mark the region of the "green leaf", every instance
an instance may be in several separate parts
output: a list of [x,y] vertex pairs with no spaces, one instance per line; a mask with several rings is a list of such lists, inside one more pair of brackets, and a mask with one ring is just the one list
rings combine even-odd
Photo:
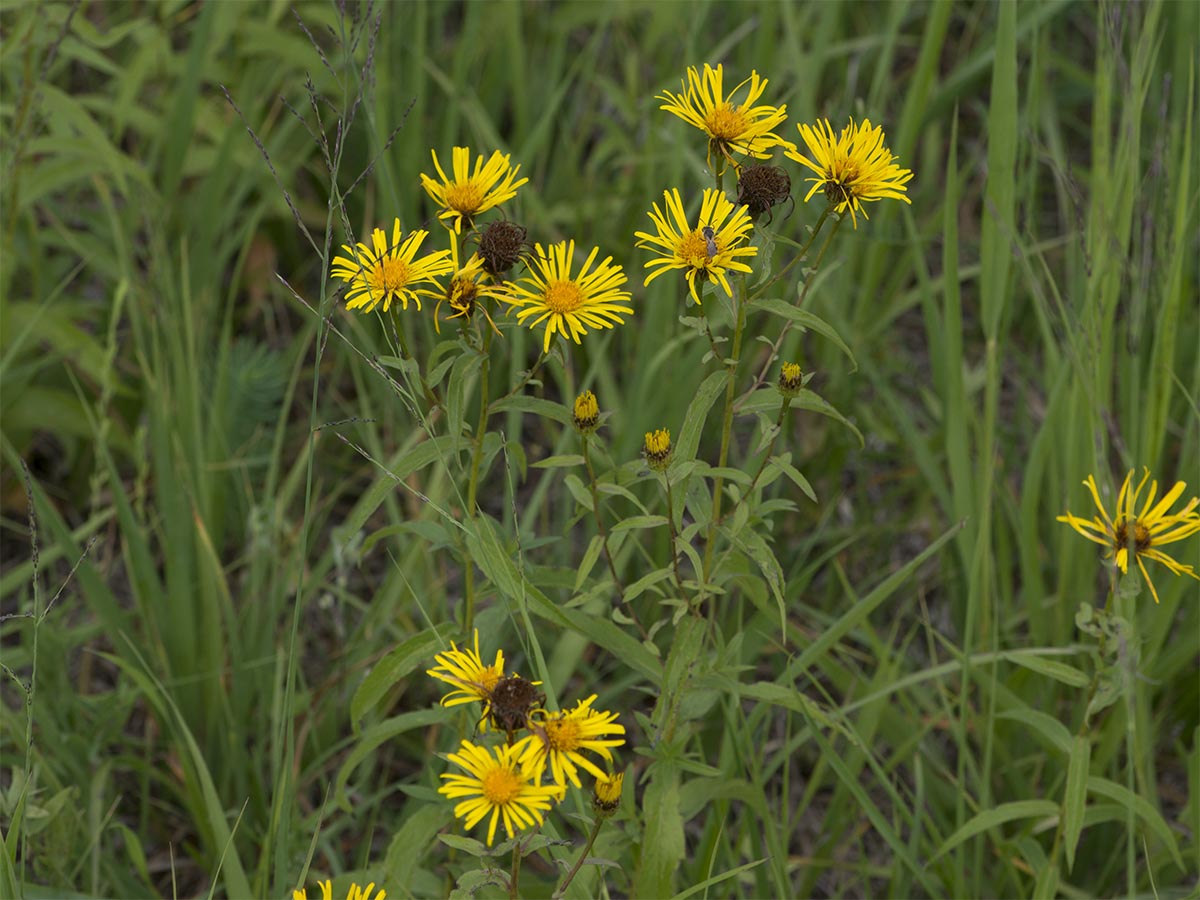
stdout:
[[688,408],[675,445],[675,460],[680,461],[688,461],[696,457],[700,438],[708,413],[716,399],[729,382],[727,371],[721,370],[712,373],[702,382]]
[[376,706],[395,685],[415,669],[425,664],[432,664],[432,658],[437,651],[447,646],[448,636],[452,630],[452,626],[443,626],[440,632],[436,629],[429,629],[414,636],[392,650],[370,671],[356,690],[352,699],[350,709],[351,724],[356,728],[364,715]]
[[451,803],[423,804],[411,814],[405,806],[403,824],[394,835],[388,847],[380,880],[383,885],[411,885],[413,875],[426,849],[439,831],[453,820]]
[[1025,707],[1000,712],[997,716],[998,719],[1006,719],[1020,722],[1028,726],[1065,754],[1069,754],[1072,749],[1072,736],[1066,727],[1057,719],[1047,714]]
[[1026,800],[1007,803],[983,811],[976,815],[950,836],[929,861],[931,863],[970,838],[990,829],[1012,821],[1035,818],[1046,818],[1057,816],[1059,811],[1059,805],[1050,800]]
[[851,349],[831,325],[812,313],[779,299],[771,298],[763,298],[752,302],[749,307],[761,309],[792,322],[804,329],[809,329],[818,333],[829,339],[849,360],[852,366],[851,372],[857,371],[857,363]]
[[813,502],[817,502],[817,497],[811,485],[803,474],[798,471],[790,462],[791,454],[786,454],[779,456],[771,457],[767,469],[776,468],[785,475]]
[[333,797],[338,806],[348,813],[353,811],[351,801],[346,792],[346,786],[355,769],[373,756],[379,746],[409,731],[432,728],[447,721],[453,713],[440,706],[404,713],[371,725],[361,732],[352,750],[341,762],[333,787]]
[[786,638],[786,606],[783,594],[784,577],[782,568],[766,541],[757,533],[749,529],[744,529],[736,533],[723,526],[720,530],[759,567],[776,601],[780,617],[781,634]]
[[667,525],[668,520],[665,516],[657,515],[645,515],[628,517],[613,525],[611,530],[614,534],[622,531],[653,528]]
[[573,454],[567,455],[554,455],[538,461],[531,465],[535,468],[558,468],[580,466],[586,465],[583,455]]
[[682,900],[704,891],[708,888],[733,878],[762,864],[767,858],[762,858],[742,865],[733,869],[711,877],[691,886],[674,896],[674,900]]
[[1079,735],[1074,738],[1069,760],[1067,779],[1064,797],[1064,824],[1065,848],[1069,873],[1073,868],[1075,851],[1082,830],[1087,791],[1087,780],[1089,771],[1091,744],[1086,736]]
[[1024,651],[1012,651],[1004,654],[1004,658],[1009,661],[1028,669],[1074,687],[1085,687],[1089,682],[1088,676],[1080,670],[1065,663],[1047,659],[1042,656]]
[[[803,387],[796,397],[791,398],[789,405],[790,409],[802,409],[824,415],[837,421],[853,432],[859,443],[860,448],[865,447],[865,441],[860,430],[834,407],[813,391]],[[780,399],[778,391],[773,388],[767,388],[755,392],[740,408],[741,413],[773,413],[778,411]]]
[[578,592],[590,573],[603,549],[604,545],[604,537],[598,534],[593,536],[577,570],[576,577],[573,587],[573,592]]
[[1088,776],[1086,787],[1089,793],[1096,794],[1121,804],[1127,808],[1132,807],[1135,813],[1166,846],[1174,861],[1181,871],[1186,871],[1174,834],[1157,810],[1148,800],[1129,791],[1125,786],[1098,776]]
[[491,849],[478,840],[457,834],[444,833],[437,836],[439,841],[450,847],[478,858],[486,858],[493,855]]
[[565,425],[572,425],[572,416],[570,411],[561,404],[546,400],[522,395],[516,395],[492,403],[490,408],[492,413],[515,411],[532,414],[557,421]]
[[564,479],[564,483],[577,502],[586,510],[590,511],[594,510],[593,499],[589,490],[576,474],[569,474]]
[[636,873],[632,895],[639,897],[669,897],[673,895],[673,877],[685,857],[685,845],[682,818],[679,811],[679,773],[674,765],[661,760],[651,768],[649,782],[644,793],[642,807],[645,811],[645,829],[642,842],[641,863]]

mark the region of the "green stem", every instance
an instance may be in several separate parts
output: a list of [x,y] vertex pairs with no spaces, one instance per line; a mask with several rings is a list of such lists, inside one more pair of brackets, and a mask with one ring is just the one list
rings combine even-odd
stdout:
[[[718,467],[722,468],[726,465],[730,442],[737,366],[739,361],[746,317],[746,280],[743,274],[738,280],[738,295],[735,300],[736,312],[736,319],[731,358],[727,364],[728,378],[722,423],[722,435],[719,456]],[[712,512],[707,533],[702,578],[706,583],[709,576],[716,525],[720,518],[722,499],[723,479],[719,474],[714,482]]]
[[567,888],[580,870],[592,848],[605,819],[597,817],[587,842],[571,870],[567,874],[563,882],[555,891],[551,900],[561,900]]
[[510,877],[509,897],[514,900],[519,897],[519,876],[521,865],[521,842],[519,839],[514,843],[512,869]]
[[[482,351],[484,355],[479,382],[480,412],[472,443],[472,453],[466,509],[466,515],[470,518],[476,518],[476,501],[482,454],[482,447],[490,410],[489,391],[491,329],[484,329]],[[475,608],[475,588],[474,564],[467,553],[466,553],[464,578],[465,596],[464,629],[467,636],[472,633]]]
[[582,451],[588,476],[588,485],[593,507],[593,513],[598,532],[602,539],[602,550],[618,593],[618,603],[626,606],[631,617],[644,638],[648,639],[649,635],[640,621],[632,605],[627,604],[624,597],[624,588],[622,580],[617,572],[613,558],[609,548],[609,534],[601,516],[596,477],[590,458],[587,434],[581,434]]

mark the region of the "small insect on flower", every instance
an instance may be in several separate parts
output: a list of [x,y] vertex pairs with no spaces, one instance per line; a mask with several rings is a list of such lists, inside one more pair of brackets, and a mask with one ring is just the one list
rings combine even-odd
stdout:
[[711,226],[706,225],[701,230],[701,232],[706,244],[706,258],[711,261],[717,256],[718,250],[715,240],[715,232]]

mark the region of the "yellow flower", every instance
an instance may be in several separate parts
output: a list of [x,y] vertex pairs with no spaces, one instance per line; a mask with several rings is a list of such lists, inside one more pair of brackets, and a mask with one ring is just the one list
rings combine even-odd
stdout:
[[485,162],[481,154],[476,160],[473,171],[470,166],[470,150],[466,147],[454,147],[452,151],[452,164],[453,178],[448,177],[438,162],[436,151],[432,151],[433,163],[441,182],[423,173],[420,177],[422,185],[428,194],[440,207],[438,218],[448,221],[453,219],[453,229],[456,234],[461,233],[464,222],[470,227],[475,216],[499,205],[514,197],[518,188],[527,183],[527,178],[516,179],[520,166],[510,167],[510,157],[497,151]]
[[580,394],[575,401],[573,411],[573,422],[578,431],[584,434],[590,434],[595,430],[598,423],[599,415],[598,402],[594,393],[589,390]]
[[[382,888],[373,898],[372,893],[375,886],[373,882],[362,888],[355,883],[351,884],[347,896],[347,900],[386,900],[386,892]],[[322,892],[322,900],[332,900],[332,883],[329,879],[318,883]],[[293,900],[307,900],[306,889],[293,890]]]
[[487,843],[492,845],[498,821],[502,819],[509,839],[514,836],[514,831],[521,831],[543,822],[543,812],[550,809],[552,801],[560,798],[563,792],[556,786],[539,786],[531,770],[519,763],[520,744],[497,747],[490,751],[464,740],[458,753],[448,755],[448,760],[467,771],[469,775],[445,774],[439,776],[448,782],[437,790],[450,799],[465,798],[454,807],[454,816],[465,819],[464,826],[468,831],[490,814]]
[[609,747],[622,746],[625,742],[623,737],[610,737],[625,734],[625,727],[616,723],[617,713],[596,711],[590,707],[597,696],[593,695],[579,702],[574,710],[551,713],[543,712],[531,718],[530,729],[533,733],[516,744],[522,750],[521,761],[533,771],[535,778],[540,779],[549,763],[555,784],[565,786],[568,780],[576,787],[581,787],[577,767],[581,766],[597,778],[607,777],[605,772],[583,755],[582,751],[591,751],[609,761],[613,760]]
[[819,189],[823,189],[830,204],[840,215],[849,209],[855,229],[859,212],[869,219],[862,202],[893,198],[912,204],[906,195],[906,185],[914,173],[898,166],[892,153],[883,145],[884,135],[882,128],[865,119],[857,126],[852,119],[839,136],[835,134],[828,120],[822,120],[814,127],[803,123],[797,126],[813,158],[806,157],[794,146],[785,151],[785,155],[813,170],[818,177],[805,179],[814,183],[804,200],[809,200]]
[[593,809],[597,815],[605,818],[615,813],[619,806],[622,792],[624,772],[609,776],[600,777],[596,779],[593,792],[592,803]]
[[453,273],[435,308],[435,331],[440,334],[440,310],[443,302],[447,303],[452,311],[448,319],[461,318],[469,322],[476,310],[481,310],[494,332],[500,334],[486,308],[480,301],[486,297],[494,295],[494,289],[485,286],[487,275],[484,269],[484,260],[478,253],[474,253],[464,266],[459,267],[457,241],[452,241],[452,255]]
[[1106,511],[1100,497],[1094,476],[1090,475],[1083,483],[1089,490],[1100,514],[1089,520],[1067,513],[1056,520],[1068,524],[1084,537],[1107,548],[1106,558],[1114,558],[1122,573],[1128,572],[1130,542],[1138,565],[1157,605],[1159,598],[1143,562],[1143,557],[1160,562],[1174,574],[1200,578],[1191,565],[1183,565],[1156,548],[1185,538],[1200,531],[1200,513],[1194,512],[1200,504],[1200,498],[1192,497],[1178,513],[1168,514],[1168,510],[1184,492],[1187,483],[1179,481],[1155,504],[1159,484],[1154,480],[1140,511],[1135,510],[1138,498],[1150,475],[1148,467],[1136,488],[1130,492],[1133,469],[1129,471],[1119,492],[1112,517]]
[[436,296],[433,290],[414,287],[453,271],[450,250],[436,251],[417,261],[416,255],[428,232],[423,230],[413,231],[403,242],[400,221],[396,217],[390,246],[383,229],[375,228],[372,235],[373,250],[360,241],[354,249],[348,245],[342,245],[349,257],[336,257],[332,264],[332,276],[351,283],[346,296],[348,309],[364,308],[367,313],[382,301],[384,312],[389,310],[393,297],[406,309],[410,298],[421,309],[420,296]]
[[[660,107],[706,133],[709,138],[709,164],[714,153],[738,166],[733,154],[768,159],[770,148],[780,145],[792,146],[773,132],[786,121],[786,106],[756,105],[768,82],[755,72],[726,95],[722,88],[723,68],[720,64],[714,69],[705,63],[702,77],[696,67],[688,67],[686,85],[681,81],[682,93],[676,95],[667,90],[656,98],[666,102]],[[748,90],[742,102],[736,104],[732,97],[748,84]]]
[[545,321],[544,351],[548,353],[553,336],[557,331],[578,343],[589,328],[609,328],[624,321],[620,314],[632,315],[634,309],[623,304],[630,300],[630,292],[619,289],[627,280],[621,265],[612,265],[612,257],[607,257],[592,270],[599,248],[593,248],[576,277],[571,274],[575,244],[573,240],[552,245],[548,251],[538,243],[529,270],[531,275],[509,286],[509,292],[500,298],[514,306],[523,307],[515,316],[522,325],[529,317],[536,317],[528,324],[532,329]]
[[652,432],[645,433],[643,452],[647,462],[653,469],[664,470],[668,465],[672,450],[669,429],[659,429]]
[[756,256],[759,248],[742,244],[754,227],[746,207],[734,207],[721,191],[709,188],[704,191],[700,212],[695,228],[689,224],[678,189],[664,191],[666,215],[656,202],[649,214],[657,233],[636,232],[638,246],[658,252],[661,256],[647,262],[643,268],[654,268],[643,284],[648,285],[653,279],[671,269],[683,269],[693,301],[701,303],[696,285],[696,281],[717,280],[729,296],[733,293],[725,274],[730,271],[749,273],[752,269],[739,258]]
[[451,650],[434,655],[438,666],[430,670],[425,674],[453,685],[456,689],[441,699],[441,705],[448,707],[476,701],[489,702],[493,691],[504,675],[504,665],[503,650],[498,650],[493,664],[485,666],[479,653],[479,636],[477,628],[474,633],[474,649],[459,650],[455,643],[451,641]]

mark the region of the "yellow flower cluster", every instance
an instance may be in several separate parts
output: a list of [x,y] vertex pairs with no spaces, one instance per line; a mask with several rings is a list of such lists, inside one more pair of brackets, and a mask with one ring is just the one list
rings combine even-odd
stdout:
[[[617,713],[594,709],[595,694],[577,703],[573,709],[552,712],[542,708],[546,697],[535,689],[541,682],[531,682],[514,673],[504,674],[504,653],[498,650],[493,663],[485,665],[480,654],[476,629],[473,649],[460,649],[452,641],[450,650],[435,655],[436,666],[426,673],[455,688],[440,701],[445,707],[476,701],[482,704],[481,722],[506,733],[506,744],[488,748],[463,739],[457,752],[446,757],[466,774],[444,774],[439,793],[459,801],[453,810],[468,831],[488,817],[487,842],[491,846],[500,822],[511,840],[515,833],[542,824],[545,812],[564,798],[568,784],[580,788],[579,768],[596,778],[595,792],[610,815],[619,797],[621,778],[602,769],[587,754],[594,754],[612,765],[612,748],[624,745],[625,727],[616,722]],[[550,783],[542,783],[549,769]]]

